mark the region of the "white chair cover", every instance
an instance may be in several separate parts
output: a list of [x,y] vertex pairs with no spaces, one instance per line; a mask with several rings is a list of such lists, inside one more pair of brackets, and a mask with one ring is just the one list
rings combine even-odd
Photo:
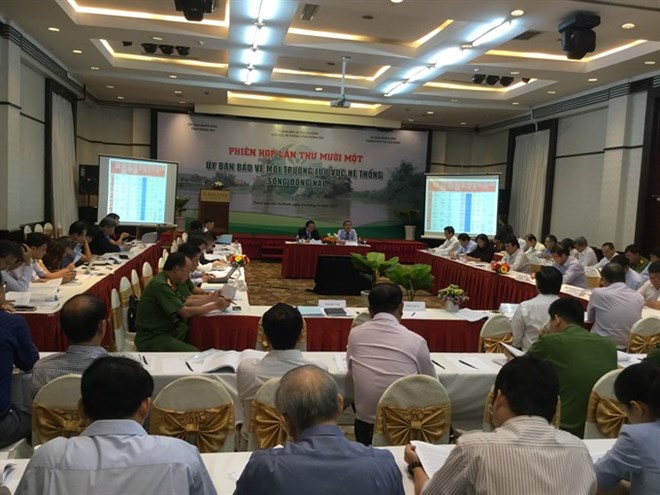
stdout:
[[[275,407],[275,395],[279,386],[280,378],[271,378],[261,386],[255,395],[250,410],[250,416],[245,418],[245,423],[243,428],[247,429],[248,435],[247,448],[249,452],[263,448],[273,447],[279,443],[284,443],[286,436],[282,434],[283,430],[283,421],[280,414]],[[268,442],[265,444],[260,444],[260,442]]]
[[647,317],[639,320],[631,327],[629,344],[628,348],[628,352],[635,353],[648,353],[653,349],[660,345],[660,318],[656,317]]
[[188,238],[188,234],[187,232],[183,232],[180,237],[181,243],[179,243],[179,244],[187,242]]
[[478,352],[501,352],[497,342],[503,341],[510,344],[512,341],[512,326],[510,321],[502,314],[496,314],[489,317],[483,325],[480,331]]
[[140,279],[138,275],[137,270],[133,269],[131,272],[131,286],[133,294],[137,297],[140,298],[141,294],[141,290]]
[[617,369],[609,372],[604,375],[595,383],[590,396],[588,406],[584,434],[584,439],[616,438],[622,425],[625,423],[626,417],[625,410],[623,406],[616,398],[614,391],[614,383],[621,370]]
[[40,224],[35,224],[34,227],[34,232],[39,233],[43,233],[44,231],[43,226]]
[[49,222],[48,222],[44,224],[43,231],[44,234],[50,237],[53,236],[54,232],[54,228],[52,224]]
[[[400,435],[406,442],[412,439],[423,439],[423,435],[430,434],[437,437],[436,444],[448,443],[451,424],[451,405],[446,389],[437,379],[424,375],[410,375],[397,380],[388,387],[380,398],[377,408],[372,442],[374,446],[381,446],[395,444],[387,438],[392,436],[393,429],[409,430],[409,435]],[[391,415],[389,420],[387,410],[397,411],[395,420]],[[391,422],[396,421],[396,426]]]
[[[198,447],[201,452],[233,452],[235,443],[234,410],[233,402],[229,393],[220,381],[206,377],[198,376],[186,376],[175,380],[163,388],[154,401],[151,416],[149,430],[151,434],[176,436]],[[225,439],[217,450],[210,450],[210,445],[219,445],[218,436]],[[193,431],[197,428],[203,430],[205,426],[215,431]],[[224,417],[218,417],[218,410],[224,410]],[[205,435],[216,438],[210,438],[204,439]],[[170,419],[172,415],[176,416],[175,420]],[[178,432],[173,435],[173,430]]]
[[166,258],[167,257],[160,257],[158,261],[158,273],[162,272],[163,270]]
[[158,234],[157,232],[150,232],[143,234],[141,237],[141,242],[145,244],[153,244],[157,242]]
[[124,334],[124,347],[123,352],[135,352],[136,348],[134,343],[135,333],[129,332],[128,325],[128,318],[129,298],[132,293],[132,288],[131,283],[127,277],[122,277],[120,280],[119,295],[121,305],[123,336]]
[[167,249],[163,249],[162,254],[162,256],[160,256],[164,259],[162,260],[166,260],[169,254],[168,250]]
[[151,264],[148,262],[144,262],[142,268],[142,288],[144,289],[149,282],[150,282],[153,277],[153,270]]
[[117,352],[123,352],[126,347],[126,344],[124,336],[123,322],[123,318],[120,298],[119,293],[114,287],[111,292],[111,320],[113,329],[114,343]]
[[174,253],[178,251],[178,243],[179,239],[178,239],[174,241],[173,240],[170,250],[171,253]]
[[32,443],[33,447],[38,445],[52,438],[52,430],[55,425],[51,424],[51,428],[44,428],[45,421],[40,420],[42,416],[40,411],[44,408],[60,412],[67,411],[71,412],[69,418],[69,422],[73,422],[78,418],[77,409],[80,397],[81,375],[70,374],[68,375],[60,376],[49,382],[38,392],[33,401],[32,432]]
[[32,233],[32,230],[30,226],[29,225],[25,225],[23,229],[24,234],[25,238],[28,234]]

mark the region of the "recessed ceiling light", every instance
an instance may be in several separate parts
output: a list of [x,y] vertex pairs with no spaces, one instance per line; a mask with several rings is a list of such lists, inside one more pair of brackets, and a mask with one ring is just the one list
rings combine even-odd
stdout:
[[49,27],[48,26],[48,30],[52,32],[60,32],[60,29],[56,27],[51,27],[53,26]]
[[458,99],[451,99],[450,101],[453,103],[455,103],[459,101]]
[[75,49],[71,51],[75,54],[80,54],[84,53],[81,51],[83,50]]
[[518,71],[511,71],[510,74],[513,75],[518,75],[521,73]]
[[556,94],[556,91],[552,90],[548,90],[547,93],[547,94],[552,95]]
[[627,30],[632,29],[636,27],[637,26],[633,23],[628,22],[621,25],[621,28]]
[[407,119],[408,122],[414,122],[414,119]]
[[182,92],[181,90],[175,90],[174,93],[175,94],[179,95],[183,93]]
[[179,101],[179,104],[185,104],[188,102],[184,101]]
[[105,87],[109,89],[114,89],[114,86],[112,85],[106,85]]
[[123,100],[126,98],[122,96],[117,96],[117,99],[122,100]]
[[154,36],[153,35],[152,40],[157,41],[163,41],[163,38],[158,36]]
[[467,125],[467,122],[460,122],[460,125]]
[[512,102],[512,105],[519,105],[519,102]]
[[321,87],[315,87],[315,91],[323,91],[323,88]]
[[517,17],[524,15],[524,11],[520,9],[517,9],[510,12],[511,17],[512,16]]
[[403,2],[403,0],[389,0],[392,2],[390,3],[398,4]]
[[433,115],[434,113],[434,111],[427,111],[426,114],[429,115]]
[[178,77],[178,76],[174,74],[170,74],[168,77],[173,79],[177,79]]
[[645,63],[643,64],[648,65],[654,65],[656,62],[652,60],[648,60],[643,62]]
[[93,70],[100,70],[100,68],[96,66],[91,66],[90,69]]
[[587,81],[590,82],[594,82],[598,81],[598,78],[588,78]]

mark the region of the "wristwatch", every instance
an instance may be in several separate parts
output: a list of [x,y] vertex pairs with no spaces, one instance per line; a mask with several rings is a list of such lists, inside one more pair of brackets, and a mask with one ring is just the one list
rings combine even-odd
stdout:
[[415,461],[410,463],[409,463],[407,467],[407,470],[410,476],[414,476],[414,470],[417,468],[423,468],[422,463],[419,461]]

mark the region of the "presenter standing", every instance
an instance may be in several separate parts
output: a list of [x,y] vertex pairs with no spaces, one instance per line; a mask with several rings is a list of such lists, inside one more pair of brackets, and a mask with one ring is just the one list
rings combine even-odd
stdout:
[[358,242],[358,237],[356,231],[352,227],[352,222],[348,219],[343,222],[343,228],[338,231],[338,238],[340,242]]

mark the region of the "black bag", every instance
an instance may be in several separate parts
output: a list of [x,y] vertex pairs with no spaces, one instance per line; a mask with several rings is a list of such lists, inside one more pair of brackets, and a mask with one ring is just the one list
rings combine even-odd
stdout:
[[136,333],[136,324],[137,308],[139,300],[135,295],[131,294],[128,301],[127,321],[128,331],[132,333]]

